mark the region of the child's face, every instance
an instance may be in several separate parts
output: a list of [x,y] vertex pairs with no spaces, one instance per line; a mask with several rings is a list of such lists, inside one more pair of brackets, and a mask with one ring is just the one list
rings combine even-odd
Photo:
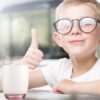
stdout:
[[[95,54],[95,50],[96,50],[98,43],[99,45],[100,37],[100,25],[98,22],[96,30],[92,31],[94,32],[89,33],[85,33],[81,31],[78,25],[78,21],[76,20],[74,20],[73,23],[74,23],[73,26],[72,30],[67,34],[63,35],[60,34],[56,32],[54,34],[54,39],[58,45],[62,47],[65,51],[69,53],[69,55],[74,56],[86,56],[91,54]],[[63,14],[59,15],[59,19],[63,19],[63,18],[67,19],[66,18],[71,20],[75,19],[80,19],[84,17],[91,17],[96,18],[96,15],[93,9],[89,6],[85,4],[80,4],[82,5],[77,5],[67,6],[64,10]]]

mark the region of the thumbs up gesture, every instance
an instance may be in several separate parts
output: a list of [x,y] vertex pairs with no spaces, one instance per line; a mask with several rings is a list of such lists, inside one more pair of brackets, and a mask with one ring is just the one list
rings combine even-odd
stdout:
[[28,50],[25,55],[21,60],[22,62],[28,65],[30,69],[35,69],[39,64],[42,60],[43,56],[43,52],[42,51],[38,49],[37,37],[36,34],[37,36],[36,31],[37,30],[33,29],[31,31],[32,39],[31,44]]

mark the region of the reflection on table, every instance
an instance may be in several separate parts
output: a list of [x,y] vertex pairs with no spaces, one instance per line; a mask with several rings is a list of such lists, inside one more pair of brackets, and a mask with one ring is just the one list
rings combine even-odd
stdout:
[[26,100],[100,100],[100,96],[92,95],[87,95],[83,94],[85,95],[79,94],[70,94],[72,95],[68,94],[56,94],[50,91],[46,90],[32,90],[30,91],[29,91],[25,99]]

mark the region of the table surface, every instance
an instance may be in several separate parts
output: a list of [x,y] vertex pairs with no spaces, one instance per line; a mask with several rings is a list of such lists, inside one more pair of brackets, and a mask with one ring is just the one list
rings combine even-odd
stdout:
[[[100,96],[92,95],[87,95],[83,94],[85,95],[81,94],[56,94],[50,91],[46,90],[31,90],[30,92],[29,90],[24,100],[100,100]],[[2,92],[0,94],[0,100],[6,100]]]

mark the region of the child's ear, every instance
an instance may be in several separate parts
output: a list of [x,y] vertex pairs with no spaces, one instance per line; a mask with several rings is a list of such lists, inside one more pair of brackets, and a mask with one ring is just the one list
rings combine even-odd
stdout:
[[62,47],[62,42],[61,35],[59,33],[55,32],[53,34],[53,39],[59,47]]

